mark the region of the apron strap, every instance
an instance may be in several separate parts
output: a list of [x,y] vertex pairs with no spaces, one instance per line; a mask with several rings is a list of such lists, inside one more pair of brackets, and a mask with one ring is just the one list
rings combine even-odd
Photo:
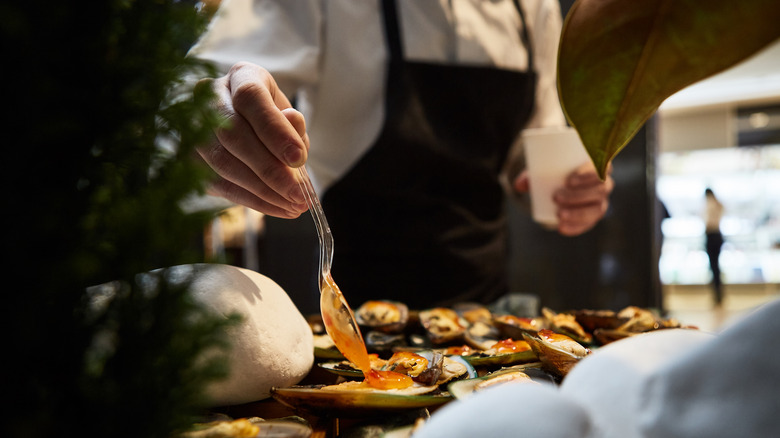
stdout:
[[[391,59],[400,60],[404,60],[403,46],[401,42],[400,28],[396,0],[382,0],[383,23],[389,52]],[[527,51],[528,63],[528,71],[534,71],[533,56],[533,48],[531,44],[528,28],[523,10],[519,0],[514,0],[514,4],[521,19],[522,25],[520,32],[520,37]]]
[[402,60],[404,59],[403,48],[400,38],[399,24],[396,4],[395,0],[382,0],[383,21],[387,44],[391,59]]

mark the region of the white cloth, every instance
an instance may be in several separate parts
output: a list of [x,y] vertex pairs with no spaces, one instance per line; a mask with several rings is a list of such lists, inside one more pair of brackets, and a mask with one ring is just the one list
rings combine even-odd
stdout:
[[[490,436],[507,436],[512,431],[525,434],[527,424],[532,436],[558,437],[627,438],[698,437],[719,438],[777,436],[780,426],[780,351],[775,346],[780,331],[780,300],[774,300],[720,333],[712,335],[693,330],[679,329],[661,330],[620,340],[597,350],[574,367],[557,390],[528,384],[511,384],[451,403],[435,413],[412,438]],[[479,433],[458,433],[461,427],[468,431],[476,421],[482,427]]]
[[[190,55],[215,62],[224,72],[238,61],[252,62],[269,70],[287,95],[296,97],[296,105],[306,118],[311,147],[308,164],[318,191],[324,190],[345,173],[369,148],[379,133],[384,117],[384,91],[387,53],[379,0],[223,0],[221,8],[205,34],[192,50]],[[527,70],[527,54],[520,37],[521,22],[512,0],[398,0],[403,45],[407,60],[486,65],[521,71]],[[555,74],[557,50],[562,18],[557,0],[522,0],[522,4],[532,40],[535,66],[540,78],[537,89],[537,109],[528,127],[565,125],[565,121],[558,99]]]

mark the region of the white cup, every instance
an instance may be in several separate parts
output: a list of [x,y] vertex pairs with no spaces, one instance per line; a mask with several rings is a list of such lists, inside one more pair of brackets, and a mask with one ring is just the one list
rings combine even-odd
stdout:
[[553,193],[564,185],[566,176],[578,167],[587,162],[592,162],[575,129],[570,127],[555,127],[551,128],[525,129],[521,134],[523,142],[529,180],[532,216],[535,221],[551,229],[557,226],[558,220],[556,213],[557,207],[553,200]]

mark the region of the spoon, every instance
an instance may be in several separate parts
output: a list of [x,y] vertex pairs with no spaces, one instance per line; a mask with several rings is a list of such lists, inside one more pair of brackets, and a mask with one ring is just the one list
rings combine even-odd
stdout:
[[412,377],[392,371],[380,370],[373,370],[370,365],[370,360],[363,337],[360,331],[353,312],[340,289],[331,276],[331,270],[334,243],[331,231],[318,197],[314,189],[305,166],[299,166],[298,170],[300,177],[299,183],[315,223],[320,243],[320,257],[319,264],[320,276],[319,280],[321,313],[326,330],[337,348],[344,356],[362,372],[369,386],[381,389],[401,389],[413,385]]
[[320,301],[321,313],[326,330],[332,339],[338,350],[350,361],[366,374],[370,371],[370,361],[363,338],[356,321],[353,312],[340,289],[331,276],[331,269],[333,254],[333,237],[320,202],[312,184],[305,166],[299,166],[298,170],[300,177],[299,182],[315,224],[320,244],[319,277]]

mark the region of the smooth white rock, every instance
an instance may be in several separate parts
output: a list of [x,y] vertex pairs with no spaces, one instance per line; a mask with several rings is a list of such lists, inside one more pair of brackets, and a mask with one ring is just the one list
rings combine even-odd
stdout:
[[300,382],[310,370],[314,361],[313,335],[308,323],[284,290],[271,279],[257,272],[233,266],[216,264],[179,265],[171,270],[173,274],[194,271],[195,275],[190,290],[194,297],[212,311],[226,316],[235,312],[243,315],[243,321],[229,330],[229,338],[231,342],[229,378],[212,383],[207,388],[207,393],[212,399],[215,406],[240,404],[259,400],[269,397],[271,387],[286,387]]

